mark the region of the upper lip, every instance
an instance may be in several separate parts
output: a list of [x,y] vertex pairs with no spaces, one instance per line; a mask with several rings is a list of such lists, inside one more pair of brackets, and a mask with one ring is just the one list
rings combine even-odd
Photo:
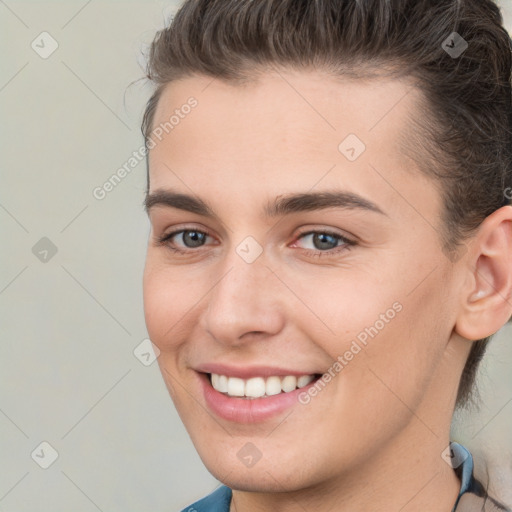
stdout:
[[218,363],[212,363],[210,364],[203,364],[195,367],[194,369],[199,372],[213,374],[224,375],[228,377],[236,377],[244,379],[248,379],[254,377],[287,376],[291,375],[295,376],[314,375],[319,372],[301,371],[283,368],[284,367],[257,365],[247,366],[235,366]]

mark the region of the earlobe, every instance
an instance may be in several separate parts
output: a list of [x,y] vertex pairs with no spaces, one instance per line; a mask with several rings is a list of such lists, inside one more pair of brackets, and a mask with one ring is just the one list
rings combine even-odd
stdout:
[[512,313],[512,206],[506,206],[490,215],[482,224],[472,243],[472,249],[470,255],[472,262],[468,270],[468,281],[472,284],[462,292],[461,301],[461,307],[455,328],[458,334],[469,340],[476,340],[485,338],[495,333],[509,320]]

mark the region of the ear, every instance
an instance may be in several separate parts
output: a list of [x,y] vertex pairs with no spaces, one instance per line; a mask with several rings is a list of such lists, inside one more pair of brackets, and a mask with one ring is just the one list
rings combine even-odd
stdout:
[[455,327],[455,331],[460,335],[469,340],[479,340],[495,334],[510,318],[512,314],[512,206],[504,206],[485,219],[471,243],[471,248],[465,264],[469,263],[467,281],[468,285],[464,288],[461,298],[462,303]]

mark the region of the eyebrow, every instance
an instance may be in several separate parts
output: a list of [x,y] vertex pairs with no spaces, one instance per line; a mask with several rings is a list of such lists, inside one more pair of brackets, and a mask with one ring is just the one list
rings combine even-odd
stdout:
[[331,208],[338,208],[350,210],[360,210],[369,211],[385,215],[383,211],[375,204],[359,195],[354,193],[343,191],[329,191],[325,192],[312,192],[293,194],[286,194],[278,197],[271,203],[267,204],[264,211],[267,216],[272,217],[289,214],[297,212],[319,210]]
[[[375,203],[355,193],[343,191],[328,191],[324,192],[290,193],[278,196],[275,200],[268,203],[264,208],[264,214],[268,217],[276,217],[299,212],[321,210],[331,208],[368,211],[386,215]],[[209,204],[196,196],[161,189],[147,195],[145,201],[145,208],[148,213],[154,206],[166,206],[213,218],[217,218],[213,209]]]
[[152,207],[159,206],[163,206],[175,208],[208,217],[216,217],[216,216],[212,209],[206,202],[199,198],[194,196],[175,192],[168,190],[161,190],[159,189],[153,193],[147,194],[144,203],[146,211],[149,212]]

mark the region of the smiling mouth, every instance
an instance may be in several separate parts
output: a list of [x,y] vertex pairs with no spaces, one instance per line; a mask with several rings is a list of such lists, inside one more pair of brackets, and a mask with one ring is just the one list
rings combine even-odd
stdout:
[[285,376],[254,377],[245,379],[212,373],[208,375],[210,383],[215,390],[229,397],[250,399],[263,398],[291,392],[304,387],[321,377],[321,374],[314,374],[298,376],[289,375]]

